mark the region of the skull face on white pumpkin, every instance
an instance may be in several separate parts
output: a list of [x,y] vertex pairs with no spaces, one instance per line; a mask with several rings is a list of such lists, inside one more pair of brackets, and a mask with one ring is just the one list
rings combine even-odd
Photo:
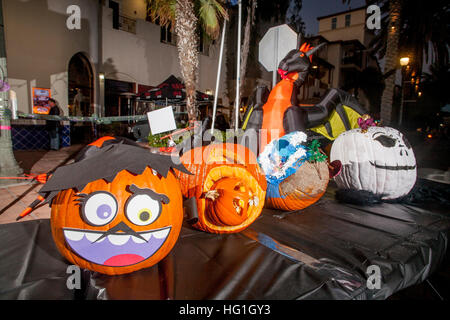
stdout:
[[409,193],[416,181],[416,162],[413,150],[407,139],[398,130],[388,127],[369,127],[366,132],[360,129],[355,129],[342,133],[334,142],[331,150],[330,161],[340,160],[342,164],[342,173],[334,178],[339,188],[344,189],[352,189],[369,191],[375,194],[382,195],[383,200],[399,198]]

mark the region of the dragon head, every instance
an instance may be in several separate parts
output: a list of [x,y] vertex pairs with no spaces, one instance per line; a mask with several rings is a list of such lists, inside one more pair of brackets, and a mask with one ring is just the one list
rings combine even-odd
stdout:
[[317,47],[313,47],[306,43],[303,43],[300,49],[295,49],[288,52],[288,53],[279,64],[278,68],[278,72],[283,80],[287,78],[295,81],[295,82],[299,87],[304,82],[311,68],[312,57],[312,53],[316,51],[321,45]]

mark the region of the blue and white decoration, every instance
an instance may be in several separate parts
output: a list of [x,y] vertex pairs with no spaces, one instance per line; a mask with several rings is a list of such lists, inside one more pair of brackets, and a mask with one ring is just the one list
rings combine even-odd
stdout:
[[305,133],[298,131],[287,134],[279,139],[272,140],[264,149],[258,158],[258,162],[266,176],[267,181],[271,184],[277,185],[285,179],[296,172],[299,167],[307,160],[309,156],[307,147],[303,144],[307,141],[307,137]]

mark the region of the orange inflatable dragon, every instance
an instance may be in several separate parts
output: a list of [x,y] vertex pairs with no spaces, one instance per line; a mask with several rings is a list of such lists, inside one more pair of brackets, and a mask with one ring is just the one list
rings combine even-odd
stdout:
[[[267,143],[282,136],[284,136],[290,128],[285,128],[286,117],[290,116],[291,112],[287,111],[294,106],[298,105],[297,101],[295,86],[300,87],[304,81],[309,70],[309,62],[312,61],[312,55],[308,57],[304,54],[313,48],[305,43],[300,48],[300,50],[293,52],[291,51],[288,56],[291,61],[298,61],[295,69],[299,72],[293,72],[287,69],[283,69],[283,66],[289,62],[286,58],[281,61],[278,71],[284,81],[280,81],[273,89],[270,94],[266,103],[263,107],[264,115],[262,121],[262,128],[267,130]],[[263,137],[261,137],[261,143],[262,143]]]
[[259,101],[244,117],[243,130],[252,129],[259,130],[259,153],[271,141],[291,132],[313,130],[328,141],[333,141],[341,132],[357,127],[357,118],[363,114],[367,113],[351,95],[339,89],[329,89],[319,104],[313,106],[299,105],[297,97],[300,88],[306,79],[311,69],[312,54],[322,46],[313,47],[305,43],[298,49],[291,50],[279,64],[278,71],[282,80],[272,89],[266,101]]

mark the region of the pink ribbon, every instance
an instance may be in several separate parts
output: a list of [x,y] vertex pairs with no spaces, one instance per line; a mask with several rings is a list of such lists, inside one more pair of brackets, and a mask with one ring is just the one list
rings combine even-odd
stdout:
[[4,126],[0,125],[0,130],[11,130],[11,126]]

